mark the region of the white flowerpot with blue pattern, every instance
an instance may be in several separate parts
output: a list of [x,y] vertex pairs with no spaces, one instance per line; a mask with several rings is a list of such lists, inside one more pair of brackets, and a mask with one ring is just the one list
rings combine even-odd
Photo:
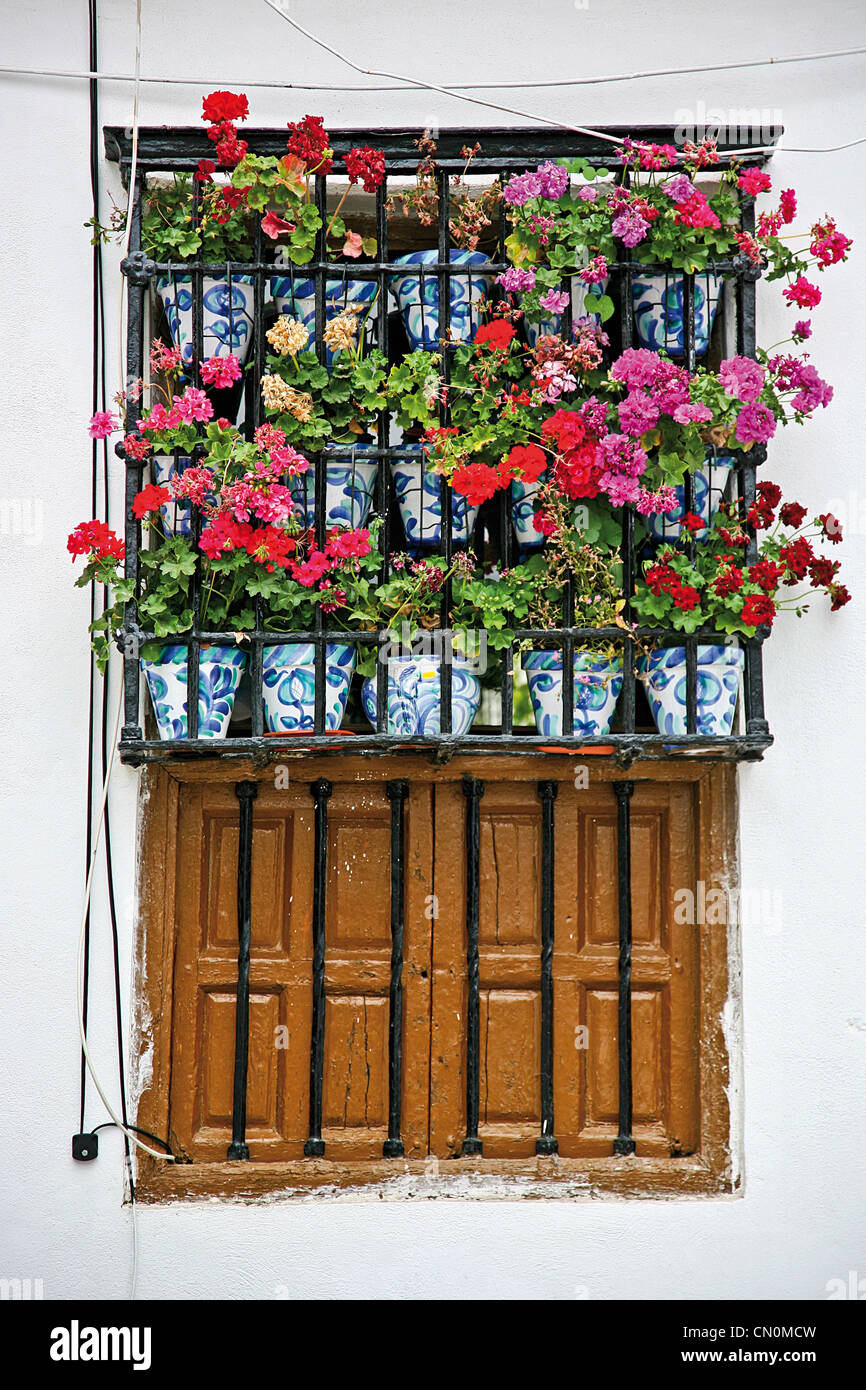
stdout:
[[[315,709],[315,648],[313,643],[285,643],[263,646],[263,680],[262,695],[264,720],[267,731],[273,733],[293,733],[313,730]],[[349,690],[357,659],[356,647],[329,642],[325,648],[325,729],[329,732],[339,730],[344,717]]]
[[[684,277],[678,273],[643,274],[638,267],[633,272],[632,291],[635,326],[640,346],[651,351],[665,351],[672,357],[682,357],[684,353]],[[696,357],[706,355],[721,292],[722,278],[716,274],[700,273],[694,277],[694,332]]]
[[[387,733],[392,735],[432,737],[440,735],[441,656],[405,656],[387,658]],[[478,709],[481,697],[481,679],[470,666],[455,657],[452,666],[452,736],[460,736],[470,728]],[[362,702],[365,713],[373,726],[377,727],[377,677],[373,676],[364,681],[362,688]]]
[[[622,686],[622,657],[599,656],[588,652],[575,652],[573,656],[573,731],[577,737],[609,734],[612,719]],[[563,656],[561,650],[535,649],[521,654],[521,665],[525,674],[539,735],[562,736],[562,708]]]
[[[375,343],[376,315],[372,310],[378,291],[377,280],[341,279],[327,279],[325,286],[325,321],[331,321],[351,305],[361,305],[364,312],[358,315],[359,324],[364,325],[364,344],[368,347]],[[302,323],[309,331],[311,347],[315,342],[316,319],[315,304],[315,280],[308,278],[290,274],[270,276],[271,297],[280,315],[286,314]],[[326,348],[326,361],[329,366],[338,355]]]
[[[247,660],[246,654],[237,648],[209,645],[201,647],[199,664],[198,699],[199,739],[225,739],[234,706],[235,697]],[[188,739],[187,701],[188,650],[185,645],[163,645],[153,659],[142,658],[141,664],[148,686],[162,741]]]
[[[408,548],[414,552],[427,548],[440,547],[442,535],[441,475],[433,471],[423,445],[419,442],[407,441],[398,447],[411,451],[414,457],[391,459],[391,470]],[[448,487],[450,493],[452,540],[455,545],[464,545],[471,539],[478,514],[478,507],[470,505],[465,497]]]
[[545,479],[545,473],[536,481],[522,481],[516,478],[511,482],[512,522],[517,543],[523,549],[538,549],[544,544],[544,536],[534,527],[535,507],[535,500]]
[[[204,276],[202,280],[203,312],[202,357],[236,355],[242,365],[246,360],[253,334],[254,278],[251,274],[238,273],[229,279]],[[176,273],[169,276],[158,275],[155,282],[157,292],[163,304],[174,345],[181,349],[184,366],[191,367],[194,355],[193,330],[193,280],[190,274]]]
[[[371,507],[378,470],[378,462],[376,456],[370,457],[371,444],[345,445],[326,444],[325,451],[326,527],[347,526],[353,529],[364,526]],[[297,518],[303,527],[315,526],[315,504],[316,492],[315,469],[312,463],[308,471],[291,478],[290,489],[297,511]]]
[[[705,541],[707,537],[707,527],[711,525],[718,512],[727,490],[731,472],[737,462],[730,456],[720,456],[715,458],[709,457],[703,469],[696,470],[693,476],[694,501],[693,514],[700,517],[705,523],[704,528],[693,533],[695,541]],[[653,513],[644,518],[650,534],[658,540],[673,542],[680,539],[682,532],[681,521],[685,513],[685,485],[676,485],[673,489],[677,499],[675,510],[665,513]]]
[[[585,307],[585,301],[587,294],[591,293],[600,297],[607,291],[608,277],[599,282],[587,284],[577,275],[571,278],[571,293],[572,323],[583,317],[588,317],[599,323],[601,317],[597,314],[588,314]],[[549,335],[557,336],[562,334],[563,324],[562,315],[552,315],[539,322],[535,322],[525,319],[525,327],[528,344],[534,348],[540,336]]]
[[[727,736],[731,734],[744,660],[744,654],[737,644],[697,645],[697,709],[696,732],[703,735]],[[658,650],[637,659],[638,674],[644,683],[649,703],[659,734],[685,735],[687,731],[686,694],[686,647],[671,647]]]
[[[401,313],[411,348],[435,351],[439,349],[439,284],[437,270],[430,270],[422,279],[417,266],[435,266],[439,260],[439,250],[425,250],[394,257],[394,263],[407,267],[406,272],[394,272],[390,278],[390,287]],[[479,268],[489,264],[489,259],[483,252],[450,249],[450,263],[467,267],[467,275],[450,276],[450,339],[455,342],[471,341],[481,321],[479,304],[492,283],[492,273],[483,273]]]

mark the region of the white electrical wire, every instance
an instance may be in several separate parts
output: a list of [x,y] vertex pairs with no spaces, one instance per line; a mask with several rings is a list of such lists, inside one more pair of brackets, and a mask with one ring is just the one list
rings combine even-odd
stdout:
[[[375,69],[362,67],[346,55],[312,33],[285,12],[283,6],[288,0],[264,0],[264,3],[307,39],[362,75],[381,77],[408,83],[417,88],[432,91],[467,102],[531,120],[619,145],[624,143],[623,139],[602,131],[575,126],[533,113],[466,95],[455,88],[447,88],[419,79]],[[776,145],[763,145],[725,151],[726,156],[755,154],[776,151]],[[866,135],[842,146],[820,150],[798,149],[792,147],[786,147],[790,152],[803,153],[829,153],[836,149],[847,149],[857,144],[866,143]]]
[[[817,53],[650,70],[585,77],[450,84],[445,90],[450,93],[484,90],[522,90],[604,85],[664,77],[787,65],[835,59],[866,54],[865,47]],[[410,82],[392,83],[385,86],[366,84],[322,84],[251,79],[208,79],[167,76],[141,76],[140,81],[147,84],[229,88],[253,88],[260,89],[335,92],[380,92],[417,90],[417,84]],[[99,71],[24,67],[0,65],[0,75],[28,76],[125,82],[135,81],[134,75]]]
[[[136,38],[131,161],[124,235],[122,245],[122,260],[128,256],[131,236],[133,203],[135,198],[138,154],[140,76],[142,23],[141,0],[137,0],[136,11]],[[118,342],[119,364],[119,372],[118,381],[125,382],[127,390],[130,384],[126,382],[123,346],[125,341],[124,326],[124,305],[127,295],[119,294]]]

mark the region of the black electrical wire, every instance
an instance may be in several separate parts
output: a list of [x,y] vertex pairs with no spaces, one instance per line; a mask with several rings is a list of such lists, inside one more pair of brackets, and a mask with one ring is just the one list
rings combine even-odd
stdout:
[[[143,1136],[164,1147],[167,1153],[174,1156],[170,1144],[164,1139],[143,1128],[132,1125],[127,1126],[132,1132]],[[98,1131],[107,1127],[120,1127],[113,1121],[108,1121],[96,1126],[92,1132],[95,1135]]]
[[[106,408],[105,313],[102,246],[99,228],[99,121],[97,80],[89,82],[90,152],[90,179],[94,222],[92,320],[92,391],[93,411]],[[104,815],[104,836],[108,900],[113,949],[115,1008],[122,1124],[128,1128],[119,959],[119,939],[114,888],[109,809],[107,800]],[[86,838],[88,871],[92,852],[93,770],[95,722],[95,664],[91,659],[88,741],[87,833]],[[97,0],[88,0],[89,56],[92,71],[98,71],[98,25]],[[108,732],[107,689],[103,684],[101,710],[101,765],[104,784],[108,768]],[[83,998],[85,1031],[89,990],[90,908],[88,904],[85,933]],[[109,522],[109,465],[107,440],[102,440],[102,463],[105,522]],[[98,484],[98,441],[93,440],[91,491],[92,515],[96,516]],[[82,1048],[80,1092],[80,1132],[84,1132],[86,1089],[86,1059]],[[124,1134],[124,1146],[127,1169],[130,1175],[130,1198],[135,1201],[135,1190],[131,1173],[129,1136]],[[96,585],[91,585],[91,621],[96,616]],[[109,592],[107,586],[103,590],[103,612],[109,605]]]

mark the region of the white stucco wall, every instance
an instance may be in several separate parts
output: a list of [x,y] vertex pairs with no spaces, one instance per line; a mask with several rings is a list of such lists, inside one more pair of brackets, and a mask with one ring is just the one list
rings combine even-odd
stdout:
[[[801,623],[785,618],[766,653],[767,702],[777,746],[740,776],[743,886],[782,904],[776,924],[747,924],[743,933],[745,1195],[742,1200],[637,1202],[352,1202],[242,1207],[208,1204],[139,1209],[139,1294],[146,1297],[269,1297],[279,1285],[291,1296],[576,1297],[824,1297],[827,1280],[866,1272],[863,1093],[866,1064],[862,850],[864,608],[866,597],[862,344],[866,266],[865,145],[842,155],[779,154],[771,165],[776,186],[796,186],[805,214],[832,212],[856,243],[852,262],[824,276],[825,302],[814,315],[813,359],[837,390],[833,408],[775,441],[767,472],[811,508],[828,505],[848,523],[842,555],[855,602],[831,619],[822,604]],[[69,1138],[79,1125],[75,960],[82,888],[87,717],[87,594],[74,588],[65,535],[89,513],[90,280],[87,86],[81,82],[0,77],[4,349],[2,361],[2,498],[30,502],[34,524],[28,535],[0,535],[4,631],[0,865],[0,1276],[43,1278],[45,1297],[127,1297],[132,1255],[131,1210],[122,1206],[121,1140],[106,1130],[96,1164],[73,1164]],[[844,48],[864,43],[866,14],[859,0],[820,7],[802,0],[687,0],[556,0],[351,4],[297,0],[292,13],[338,46],[355,36],[353,54],[362,64],[455,81],[587,75]],[[758,108],[785,122],[789,145],[832,145],[866,134],[863,60],[842,61],[509,94],[502,101],[579,124],[675,122],[682,110]],[[143,70],[204,78],[203,87],[143,87],[141,122],[196,124],[202,92],[249,78],[342,83],[361,80],[298,36],[262,3],[144,1]],[[312,110],[334,125],[501,124],[510,118],[433,94],[280,93],[249,89],[254,124],[279,126]],[[85,3],[0,1],[4,64],[87,67]],[[126,996],[129,991],[137,773],[118,767],[110,799]],[[116,1093],[109,935],[101,874],[94,898],[91,1038],[101,1072]],[[132,71],[135,5],[129,0],[102,0],[100,14],[103,70]],[[782,339],[789,319],[774,288],[759,292],[759,341]],[[106,254],[111,390],[115,377],[119,277],[113,248]],[[100,91],[103,123],[130,122],[130,87],[107,83]],[[102,164],[103,185],[120,196],[116,169]],[[119,517],[120,467],[114,467],[113,517]],[[90,1088],[89,1126],[105,1118]]]

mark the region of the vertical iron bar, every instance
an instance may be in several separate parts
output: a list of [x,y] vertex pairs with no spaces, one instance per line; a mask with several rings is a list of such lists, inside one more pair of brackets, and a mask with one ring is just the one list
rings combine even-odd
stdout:
[[[631,602],[635,585],[634,562],[634,511],[632,506],[625,506],[623,512],[621,555],[622,561],[622,582],[624,603],[623,620],[631,627],[633,620]],[[635,654],[634,639],[630,636],[623,642],[623,666],[622,707],[623,730],[627,735],[635,732]]]
[[239,821],[237,899],[238,959],[237,976],[232,1141],[227,1150],[228,1160],[248,1160],[250,1155],[245,1135],[249,1047],[250,946],[251,942],[251,884],[253,837],[253,802],[257,795],[257,784],[252,781],[241,781],[235,785],[235,793],[239,801]]
[[[442,369],[446,392],[450,382],[450,300],[451,278],[450,239],[450,183],[447,171],[439,169],[437,173],[438,185],[438,257],[440,264],[437,275],[438,295],[438,327],[442,356]],[[452,730],[452,640],[451,635],[452,581],[449,573],[443,586],[441,615],[442,643],[440,662],[440,733],[447,736]],[[440,475],[440,542],[447,572],[450,571],[452,559],[452,492],[445,475]],[[449,418],[449,408],[447,403],[440,408],[440,423],[446,425]],[[422,506],[423,502],[423,480],[422,476]]]
[[[391,462],[388,452],[390,448],[390,415],[386,406],[377,416],[377,439],[380,452],[378,463],[379,503],[379,513],[382,518],[381,540],[383,560],[381,583],[386,583],[389,577],[390,561],[390,496]],[[385,178],[376,194],[377,252],[379,261],[378,278],[378,346],[387,363],[389,359],[388,324],[388,276],[380,266],[388,261],[388,237],[386,203],[387,197],[387,178]]]
[[542,804],[541,847],[541,1133],[536,1142],[536,1154],[550,1155],[558,1153],[558,1144],[554,1130],[553,1045],[553,1013],[554,1007],[553,984],[554,918],[554,803],[559,789],[555,781],[542,781],[537,784],[537,792]]
[[[143,463],[127,458],[125,466],[124,532],[125,544],[125,576],[133,580],[134,592],[124,609],[124,627],[126,635],[123,669],[124,724],[121,733],[122,740],[140,740],[142,736],[139,705],[140,679],[139,651],[135,640],[131,640],[138,629],[138,552],[141,528],[132,510],[133,501],[141,488],[143,477]],[[149,285],[149,277],[133,273],[127,273],[127,296],[128,318],[126,364],[127,383],[143,378],[144,370],[144,350],[143,345],[146,289]],[[129,249],[130,258],[141,250],[141,202],[144,179],[138,176],[133,194]],[[126,396],[125,432],[138,434],[137,424],[141,411],[140,403]]]
[[617,855],[619,914],[619,989],[618,1012],[619,1108],[619,1132],[613,1143],[613,1152],[619,1156],[635,1153],[635,1142],[632,1136],[632,1041],[631,1014],[631,959],[632,937],[631,882],[630,800],[634,790],[633,781],[616,781],[613,785],[617,801]]
[[405,780],[399,779],[386,783],[386,789],[391,805],[391,934],[392,938],[389,1023],[389,1133],[383,1145],[384,1157],[404,1157],[404,1148],[401,1132],[402,1066],[402,980],[403,962],[405,866],[404,859],[404,826],[405,802],[409,792],[409,783]]
[[[326,364],[326,346],[323,335],[326,324],[326,273],[321,267],[329,258],[326,233],[327,223],[327,176],[315,175],[315,200],[322,224],[316,236],[316,266],[314,270],[315,310],[315,338],[316,350],[320,363]],[[323,622],[321,607],[317,604],[315,613],[314,636],[314,735],[321,736],[325,731],[326,692],[325,687],[325,644],[322,636]],[[320,448],[314,456],[315,489],[314,494],[314,526],[316,547],[323,551],[326,538],[326,482],[327,456]]]
[[325,925],[327,858],[327,802],[333,791],[332,783],[321,777],[309,787],[314,800],[314,819],[313,946],[312,990],[312,1019],[310,1061],[309,1137],[304,1146],[304,1156],[318,1157],[325,1153],[325,1144],[321,1137],[324,1048],[325,974]]
[[467,982],[468,990],[466,1030],[467,1046],[466,1090],[467,1098],[466,1134],[462,1146],[462,1155],[481,1155],[482,1143],[478,1136],[479,1118],[480,1066],[479,921],[480,861],[480,800],[484,793],[484,782],[468,774],[463,778],[463,792],[466,799],[466,914],[467,936]]

